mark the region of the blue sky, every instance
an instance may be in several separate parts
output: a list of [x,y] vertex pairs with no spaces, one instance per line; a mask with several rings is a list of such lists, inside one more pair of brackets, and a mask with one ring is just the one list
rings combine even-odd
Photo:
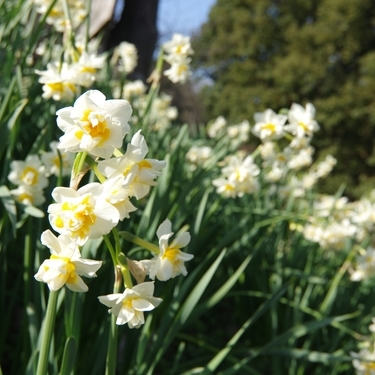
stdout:
[[216,0],[159,0],[158,21],[158,25],[160,41],[162,41],[170,39],[173,33],[177,32],[185,35],[190,35],[195,31],[207,20],[210,9],[216,2]]

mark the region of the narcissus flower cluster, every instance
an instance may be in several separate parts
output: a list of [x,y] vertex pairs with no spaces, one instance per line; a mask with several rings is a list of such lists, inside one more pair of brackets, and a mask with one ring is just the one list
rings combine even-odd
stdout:
[[[145,158],[149,150],[145,139],[140,130],[135,133],[127,145],[125,153],[120,152],[125,137],[131,130],[128,122],[133,110],[128,101],[121,99],[108,100],[100,91],[94,90],[85,93],[78,98],[72,107],[66,107],[57,111],[57,125],[64,132],[59,143],[51,144],[52,152],[44,154],[44,158],[50,162],[50,173],[56,173],[56,167],[51,160],[59,161],[59,170],[65,170],[66,154],[77,155],[72,168],[71,187],[55,187],[52,192],[54,202],[47,208],[50,225],[58,236],[47,230],[42,233],[41,242],[50,249],[51,257],[43,262],[35,276],[36,280],[46,283],[51,291],[56,291],[65,286],[74,292],[84,292],[89,289],[81,277],[93,278],[103,262],[81,258],[81,249],[90,239],[99,239],[113,231],[119,222],[128,218],[136,209],[131,200],[144,198],[156,182],[166,164],[163,160]],[[133,287],[129,270],[119,261],[118,242],[116,242],[116,254],[110,249],[115,268],[122,269],[125,288],[124,292],[99,297],[99,301],[110,308],[109,312],[117,316],[117,324],[121,325],[127,323],[130,328],[139,328],[144,322],[144,312],[152,310],[160,304],[161,299],[153,296],[154,290],[154,281],[141,282],[134,276],[139,283]],[[138,262],[144,271],[144,276],[148,275],[151,280],[157,279],[163,282],[180,274],[186,275],[187,271],[184,262],[191,260],[194,256],[180,250],[190,242],[190,234],[185,230],[181,231],[170,245],[167,240],[173,235],[171,221],[165,220],[156,232],[159,239],[159,251],[155,254],[156,245],[148,244],[155,257]],[[9,179],[14,183],[23,182],[27,185],[45,187],[47,179],[41,172],[44,170],[37,158],[29,157],[25,163],[14,163]],[[80,187],[77,175],[87,172],[88,168],[82,165],[85,158],[100,182],[90,182]],[[118,234],[114,239],[118,241]],[[77,170],[78,163],[81,169]]]

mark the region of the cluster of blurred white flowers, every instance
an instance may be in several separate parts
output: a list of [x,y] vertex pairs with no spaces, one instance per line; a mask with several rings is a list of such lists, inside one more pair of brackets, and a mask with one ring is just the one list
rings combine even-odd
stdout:
[[73,162],[73,155],[57,150],[57,142],[51,142],[50,146],[51,151],[43,153],[41,157],[32,154],[28,155],[24,161],[20,161],[16,160],[11,162],[10,167],[10,172],[7,179],[18,188],[10,190],[11,195],[19,202],[27,206],[40,206],[45,202],[44,189],[49,185],[48,177],[51,175],[60,176],[65,176],[70,174],[71,169]]
[[358,352],[350,352],[350,356],[352,357],[352,364],[355,370],[356,375],[375,375],[375,340],[374,336],[375,330],[375,318],[372,318],[372,322],[368,328],[371,333],[371,337],[369,337],[364,341],[359,343],[361,348]]
[[[48,174],[72,171],[71,187],[55,187],[51,193],[55,202],[49,205],[48,209],[50,226],[60,235],[56,237],[49,229],[42,233],[41,242],[50,249],[51,257],[43,262],[35,276],[38,281],[47,283],[50,290],[56,291],[65,285],[73,291],[84,292],[89,289],[80,276],[94,277],[102,262],[81,258],[80,248],[92,239],[98,239],[112,232],[119,222],[127,218],[137,209],[131,201],[132,197],[137,200],[145,197],[156,183],[156,179],[166,165],[165,161],[147,158],[148,149],[146,141],[140,130],[135,133],[128,144],[124,155],[120,150],[123,145],[124,137],[131,131],[128,122],[131,117],[132,109],[128,101],[121,99],[108,100],[99,90],[91,90],[80,96],[71,107],[66,107],[57,111],[57,125],[64,132],[59,141],[51,144],[52,153],[44,153],[43,158],[49,167]],[[151,244],[147,245],[154,257],[137,262],[143,274],[142,281],[133,287],[129,269],[123,267],[116,258],[120,255],[111,253],[114,267],[122,268],[125,289],[124,293],[114,294],[99,297],[99,301],[111,308],[110,312],[117,316],[117,324],[128,324],[130,328],[137,327],[144,323],[143,312],[151,310],[161,302],[160,298],[153,297],[154,286],[153,282],[143,282],[147,274],[151,280],[157,279],[163,281],[187,273],[184,263],[194,257],[180,250],[190,242],[190,234],[185,230],[181,231],[172,243],[168,244],[169,239],[173,234],[170,220],[165,220],[158,229],[159,247]],[[22,184],[35,188],[42,188],[47,185],[46,170],[37,156],[30,156],[23,162],[13,162],[9,180],[15,184]],[[80,179],[76,180],[76,175],[82,173],[84,158],[90,158],[87,162],[96,174],[100,182],[90,182],[78,188]],[[70,157],[65,155],[75,155],[76,160],[72,166]]]
[[164,75],[165,75],[174,83],[185,83],[190,75],[190,68],[191,56],[194,52],[191,46],[190,38],[177,33],[173,35],[171,40],[163,44],[163,51],[165,52],[164,59],[166,62],[170,64],[170,68],[164,71]]
[[[260,167],[258,174],[262,176],[265,182],[270,183],[269,194],[275,194],[284,199],[290,196],[302,197],[313,188],[319,179],[327,176],[337,161],[329,154],[324,161],[313,164],[314,148],[309,144],[314,133],[320,128],[314,119],[315,109],[311,103],[307,104],[305,108],[298,104],[294,103],[287,113],[277,114],[271,109],[254,114],[255,124],[252,128],[247,120],[237,125],[228,125],[224,117],[220,116],[208,125],[207,130],[208,137],[217,140],[227,137],[231,140],[232,147],[237,148],[248,141],[250,132],[260,139],[261,143],[255,151],[250,155]],[[219,179],[213,181],[219,193],[227,197],[241,196],[246,193],[252,193],[257,191],[257,184],[254,184],[254,176],[247,182],[251,188],[242,189],[240,194],[234,189],[233,175],[230,182],[223,174]]]

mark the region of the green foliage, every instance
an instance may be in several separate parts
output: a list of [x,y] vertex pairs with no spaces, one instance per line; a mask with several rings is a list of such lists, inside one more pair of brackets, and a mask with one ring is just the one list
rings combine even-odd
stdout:
[[333,194],[343,181],[349,186],[347,194],[358,197],[363,190],[370,189],[374,154],[375,104],[374,49],[375,41],[374,26],[375,12],[372,0],[341,0],[297,1],[218,0],[211,12],[208,21],[194,41],[196,65],[204,64],[214,80],[214,85],[203,89],[201,96],[206,108],[207,120],[224,114],[232,123],[252,118],[253,114],[272,107],[275,111],[289,107],[293,103],[313,103],[317,110],[317,119],[323,129],[313,142],[321,157],[332,152],[339,162],[334,172],[335,180],[324,185],[324,191]]

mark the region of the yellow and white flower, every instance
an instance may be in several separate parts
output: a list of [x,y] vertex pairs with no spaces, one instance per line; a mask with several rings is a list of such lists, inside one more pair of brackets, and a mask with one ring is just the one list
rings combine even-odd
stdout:
[[50,146],[51,152],[47,152],[41,155],[41,159],[45,166],[49,175],[54,175],[59,176],[60,172],[60,165],[61,167],[62,175],[67,176],[71,173],[71,169],[74,161],[74,154],[69,152],[65,152],[58,149],[59,142],[55,141],[51,141]]
[[64,235],[57,237],[53,235],[51,231],[47,230],[41,234],[41,242],[50,249],[51,257],[43,262],[35,276],[36,280],[46,283],[51,291],[57,291],[65,285],[71,290],[77,292],[85,292],[89,289],[80,276],[91,277],[96,277],[96,272],[102,265],[101,261],[82,259],[78,245],[72,241],[69,237]]
[[28,155],[25,161],[12,161],[10,165],[11,171],[8,176],[9,181],[16,185],[27,185],[25,186],[41,189],[45,188],[48,184],[48,180],[46,176],[46,169],[41,163],[40,158],[36,155]]
[[303,136],[312,137],[313,133],[319,130],[320,128],[318,124],[314,118],[315,116],[315,108],[312,103],[307,103],[305,108],[300,105],[296,103],[293,103],[290,110],[288,114],[289,124],[285,126],[285,130],[291,132],[294,136],[299,137],[305,137]]
[[138,52],[135,45],[127,42],[121,42],[116,48],[114,54],[115,58],[119,56],[122,64],[121,66],[120,64],[120,70],[122,70],[126,73],[130,73],[134,70],[137,65],[138,57]]
[[254,119],[256,123],[252,129],[253,134],[258,137],[262,141],[269,141],[279,139],[284,135],[284,126],[287,119],[287,115],[277,114],[271,109],[268,109],[263,112],[258,112],[254,114]]
[[130,128],[128,122],[132,112],[129,102],[120,99],[108,100],[99,90],[91,90],[80,96],[75,102],[73,107],[67,107],[57,111],[57,124],[61,130],[65,133],[60,139],[60,145],[57,147],[66,151],[76,152],[85,151],[95,156],[106,158],[110,158],[115,148],[121,148],[124,136],[129,132]]
[[153,159],[145,159],[148,149],[147,144],[140,130],[132,137],[131,143],[128,144],[126,153],[122,157],[112,158],[107,160],[99,161],[98,168],[101,173],[108,178],[115,177],[119,175],[123,175],[123,186],[131,189],[132,193],[137,199],[141,199],[148,194],[150,187],[156,185],[155,178],[161,174],[161,171],[166,165],[165,161],[161,161]]
[[173,234],[171,222],[167,219],[158,227],[157,234],[159,241],[159,245],[160,253],[152,259],[148,260],[142,260],[141,262],[150,278],[153,280],[156,278],[161,281],[165,281],[175,277],[181,274],[185,276],[188,274],[184,263],[189,260],[193,259],[193,255],[181,251],[180,249],[188,245],[190,241],[191,237],[189,232],[183,231],[173,240],[171,244],[168,243]]
[[104,296],[99,296],[98,298],[101,303],[110,308],[109,312],[117,316],[116,323],[118,325],[128,324],[129,328],[138,328],[145,322],[144,317],[144,312],[153,310],[155,308],[162,302],[162,299],[153,296],[154,290],[154,282],[145,282],[137,285],[132,288],[127,288],[122,294],[120,293],[112,294]]
[[76,85],[74,79],[75,73],[67,63],[52,62],[47,64],[47,70],[43,71],[37,70],[34,72],[41,76],[38,81],[43,84],[43,92],[42,97],[45,99],[53,98],[55,101],[66,100],[70,100],[74,98],[78,92],[79,89]]
[[51,194],[57,203],[52,204],[48,207],[49,219],[50,223],[54,230],[61,234],[67,235],[76,243],[81,246],[89,239],[96,239],[108,233],[119,222],[119,211],[111,204],[106,200],[102,193],[102,186],[98,183],[90,183],[77,190],[71,188],[61,187],[56,187]]
[[30,206],[34,206],[36,207],[42,205],[45,201],[44,193],[43,192],[40,188],[26,185],[19,185],[18,188],[10,190],[11,195],[13,196],[15,200],[25,205]]

